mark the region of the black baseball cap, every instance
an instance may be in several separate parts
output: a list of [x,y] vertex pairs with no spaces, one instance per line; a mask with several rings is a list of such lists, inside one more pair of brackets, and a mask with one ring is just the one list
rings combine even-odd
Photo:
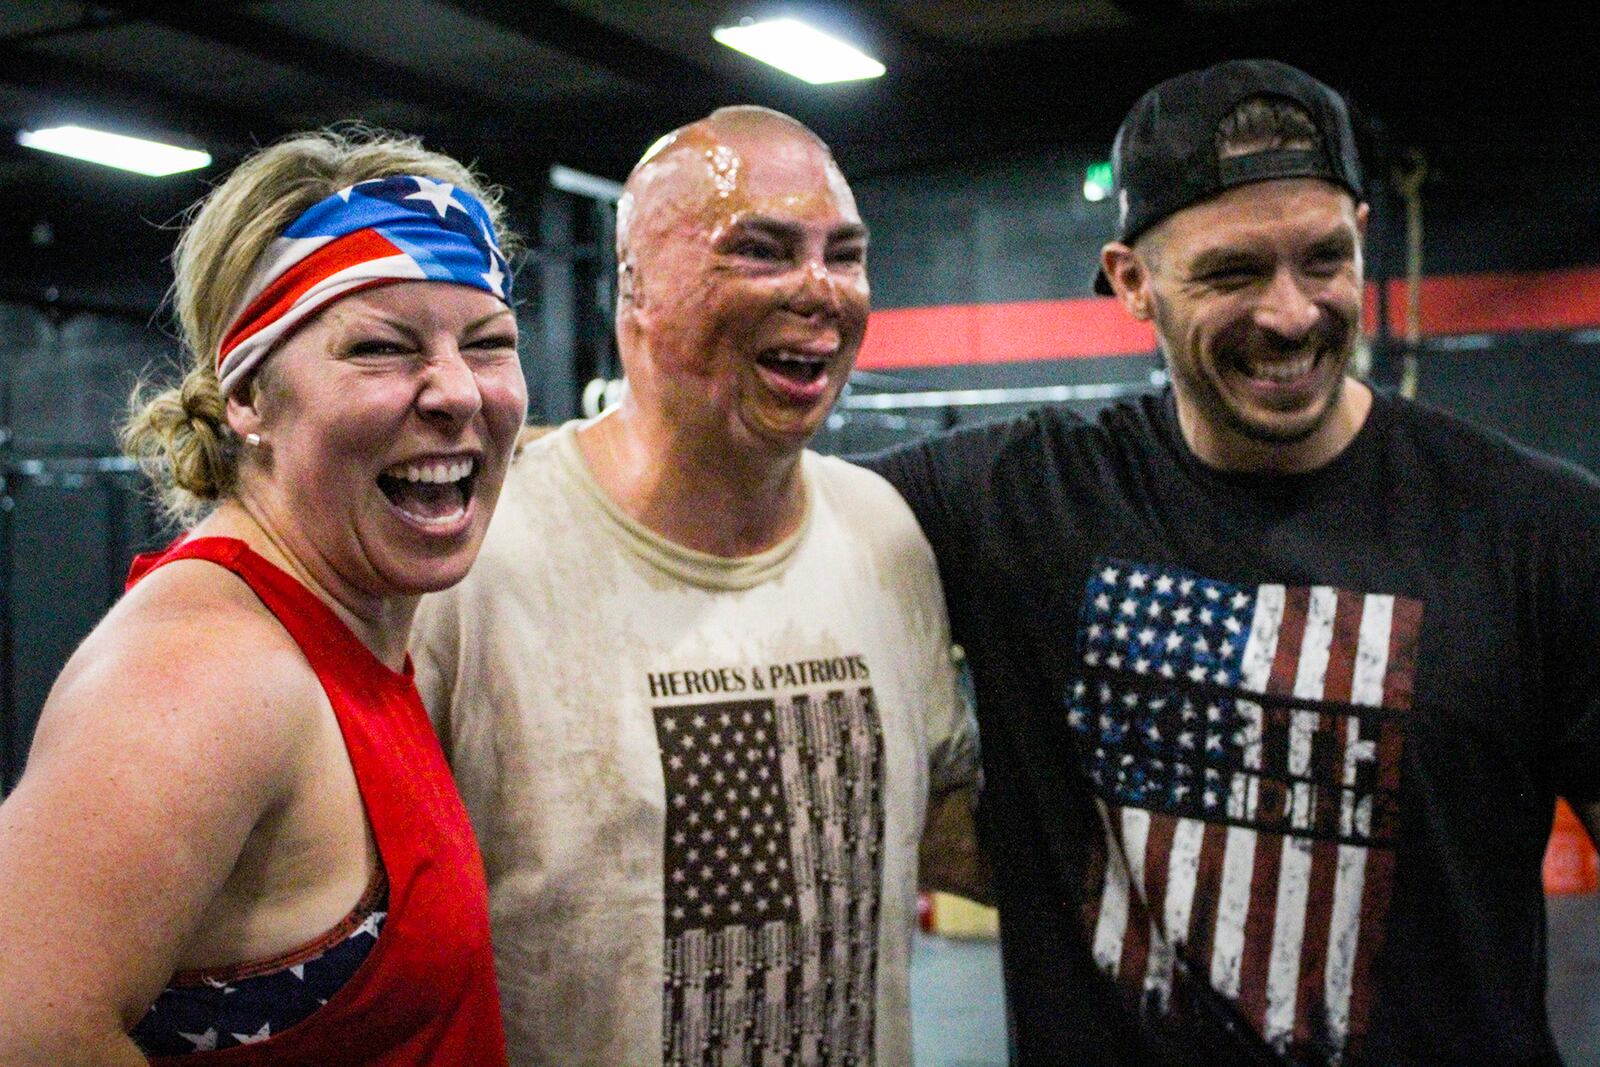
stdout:
[[[1277,178],[1319,177],[1347,189],[1359,201],[1364,200],[1359,159],[1346,103],[1334,90],[1299,69],[1273,60],[1233,60],[1173,77],[1146,92],[1132,107],[1119,129],[1112,147],[1114,194],[1120,212],[1116,240],[1127,243],[1175,212],[1236,186]],[[1316,149],[1273,149],[1219,159],[1216,144],[1218,126],[1242,101],[1255,96],[1281,97],[1302,106],[1322,137]],[[1102,271],[1095,276],[1094,291],[1108,296],[1113,290]]]

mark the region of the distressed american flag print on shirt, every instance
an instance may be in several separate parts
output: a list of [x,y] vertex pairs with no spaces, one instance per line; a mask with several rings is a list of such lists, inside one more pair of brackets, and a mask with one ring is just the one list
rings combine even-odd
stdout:
[[1393,882],[1401,760],[1423,609],[1418,600],[1318,586],[1238,586],[1167,567],[1102,558],[1086,584],[1066,702],[1068,719],[1107,816],[1108,847],[1085,908],[1096,961],[1147,1012],[1162,1015],[1173,1006],[1174,973],[1180,968],[1227,997],[1270,1046],[1334,1063],[1361,1042],[1371,1004],[1372,961],[1381,940]]
[[874,1062],[877,941],[884,832],[882,731],[870,686],[784,694],[765,699],[661,707],[654,710],[666,784],[664,919],[663,1065],[864,1065]]

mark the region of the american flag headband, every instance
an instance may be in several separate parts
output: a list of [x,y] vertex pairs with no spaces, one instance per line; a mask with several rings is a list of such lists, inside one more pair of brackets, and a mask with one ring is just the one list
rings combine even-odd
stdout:
[[255,270],[219,348],[217,372],[223,396],[230,395],[282,339],[328,303],[365,288],[400,280],[437,280],[472,286],[512,303],[509,265],[495,240],[493,222],[480,200],[450,183],[408,174],[370,180],[343,189],[307,209],[268,247]]

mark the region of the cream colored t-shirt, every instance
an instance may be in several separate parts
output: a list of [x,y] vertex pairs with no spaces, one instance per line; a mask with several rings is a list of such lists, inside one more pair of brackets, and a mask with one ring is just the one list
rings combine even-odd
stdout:
[[483,848],[489,880],[495,949],[513,1064],[561,1065],[910,1063],[908,974],[919,840],[928,796],[976,779],[976,743],[949,657],[949,633],[931,551],[901,497],[877,475],[829,457],[803,456],[809,513],[797,534],[758,556],[729,560],[678,547],[623,515],[589,475],[572,423],[530,445],[514,464],[480,559],[461,586],[423,599],[412,644],[419,687],[434,716]]

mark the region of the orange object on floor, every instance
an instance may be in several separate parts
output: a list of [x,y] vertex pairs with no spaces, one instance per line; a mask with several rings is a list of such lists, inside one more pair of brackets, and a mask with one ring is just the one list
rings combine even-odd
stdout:
[[1573,894],[1594,892],[1600,885],[1600,869],[1595,848],[1582,824],[1565,800],[1558,800],[1552,832],[1543,862],[1543,879],[1546,894]]

